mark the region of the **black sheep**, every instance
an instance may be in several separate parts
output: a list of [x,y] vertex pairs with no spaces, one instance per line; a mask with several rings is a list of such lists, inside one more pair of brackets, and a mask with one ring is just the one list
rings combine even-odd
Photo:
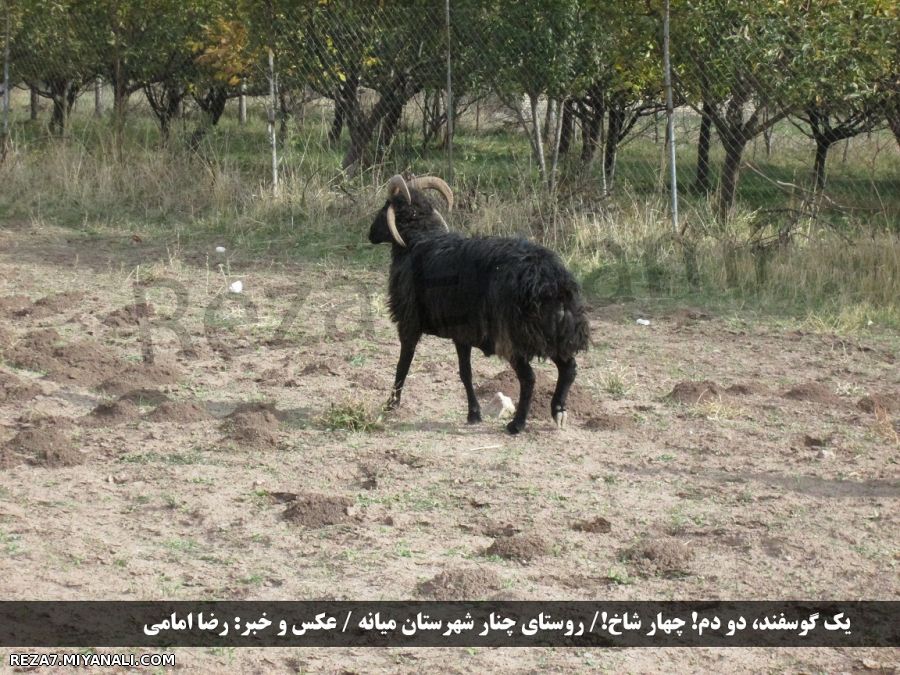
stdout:
[[452,209],[453,196],[449,186],[437,177],[425,177],[407,182],[397,174],[388,184],[389,198],[369,229],[370,243],[392,243],[392,261],[389,279],[389,306],[392,319],[397,323],[401,349],[394,386],[386,409],[393,409],[400,404],[402,389],[420,337],[426,334],[452,339],[456,345],[460,376],[467,394],[469,423],[481,422],[480,407],[473,388],[470,358],[473,346],[487,355],[495,354],[509,361],[521,385],[516,413],[506,429],[513,434],[524,430],[536,378],[529,362],[535,357],[552,359],[558,369],[558,378],[551,404],[551,415],[559,428],[566,426],[566,397],[576,375],[575,353],[588,347],[589,327],[577,283],[554,252],[521,238],[467,238],[449,231],[443,218],[423,194],[422,189],[438,189]]

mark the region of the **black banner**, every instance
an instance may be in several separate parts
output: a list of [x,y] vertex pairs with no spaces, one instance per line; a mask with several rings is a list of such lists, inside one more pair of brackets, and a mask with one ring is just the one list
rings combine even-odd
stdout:
[[464,646],[682,647],[758,646],[763,647],[896,647],[900,645],[900,602],[778,601],[727,602],[723,601],[647,602],[328,602],[190,601],[168,602],[35,601],[31,602],[0,602],[0,647],[148,647],[209,646],[410,647]]

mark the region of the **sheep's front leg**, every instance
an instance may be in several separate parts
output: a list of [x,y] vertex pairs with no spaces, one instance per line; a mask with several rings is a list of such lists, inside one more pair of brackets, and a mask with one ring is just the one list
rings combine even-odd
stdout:
[[459,364],[459,374],[462,382],[465,388],[468,405],[468,416],[467,420],[469,424],[478,423],[482,421],[480,406],[474,391],[472,380],[471,359],[471,347],[455,342]]
[[415,353],[416,348],[420,335],[404,339],[401,337],[401,351],[397,366],[394,385],[389,399],[385,406],[388,411],[393,410],[400,405],[402,389]]
[[551,402],[551,414],[558,428],[563,429],[566,425],[567,419],[566,402],[569,390],[576,377],[577,369],[576,360],[573,358],[568,360],[552,359],[558,368],[558,377],[554,393]]
[[535,375],[533,370],[527,360],[522,357],[515,357],[511,362],[520,384],[520,391],[519,400],[513,420],[507,426],[507,431],[511,434],[516,434],[522,431],[525,427],[526,422],[532,398],[535,381]]

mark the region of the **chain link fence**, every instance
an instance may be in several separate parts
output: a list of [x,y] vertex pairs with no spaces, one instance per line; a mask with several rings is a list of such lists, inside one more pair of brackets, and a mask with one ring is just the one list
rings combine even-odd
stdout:
[[669,12],[674,151],[682,204],[720,224],[742,213],[764,213],[787,225],[767,236],[784,237],[792,223],[823,217],[833,226],[852,221],[900,229],[900,25],[896,3],[870,0],[805,3],[684,0],[608,3],[586,0],[499,2],[464,0],[400,0],[392,2],[182,0],[7,0],[2,9],[5,86],[3,118],[4,146],[25,154],[54,136],[80,135],[88,124],[108,129],[117,146],[177,147],[204,154],[211,146],[236,153],[247,180],[278,187],[278,176],[319,176],[335,183],[361,178],[376,183],[399,171],[450,176],[466,207],[494,195],[551,194],[563,203],[598,209],[622,199],[668,203],[670,190],[663,28]]

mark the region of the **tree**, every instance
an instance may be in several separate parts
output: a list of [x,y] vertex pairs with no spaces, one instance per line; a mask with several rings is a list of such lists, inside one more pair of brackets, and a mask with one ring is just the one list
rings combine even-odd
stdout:
[[117,145],[121,147],[128,101],[133,93],[143,89],[165,135],[173,112],[178,107],[190,77],[191,53],[189,41],[200,34],[200,27],[209,21],[227,0],[105,0],[83,0],[93,37],[91,42],[96,58],[113,89],[113,116]]
[[14,79],[25,82],[39,96],[50,99],[52,106],[50,127],[59,136],[66,131],[69,114],[79,94],[87,83],[93,80],[98,68],[89,43],[93,36],[82,10],[82,3],[66,0],[35,0],[23,6],[15,22],[11,41],[10,54]]
[[[524,0],[514,3],[493,3],[485,8],[475,24],[483,27],[492,37],[495,57],[484,63],[485,78],[492,83],[494,91],[516,115],[523,130],[528,136],[532,152],[541,180],[552,188],[555,184],[563,115],[558,115],[556,127],[548,137],[551,141],[549,151],[545,150],[539,114],[540,100],[555,101],[558,109],[564,109],[569,98],[580,95],[588,83],[584,75],[593,54],[592,43],[583,27],[588,15],[586,5],[579,0]],[[528,102],[528,110],[523,107],[523,94]]]
[[193,76],[187,89],[200,109],[202,118],[190,141],[191,148],[196,150],[210,128],[217,125],[224,111],[227,100],[240,94],[240,85],[248,78],[259,58],[260,52],[251,46],[246,14],[218,14],[202,27],[199,37],[191,41]]
[[[673,65],[681,95],[711,121],[724,147],[725,156],[720,179],[717,213],[721,220],[727,219],[734,206],[742,156],[748,142],[786,117],[796,105],[799,82],[802,75],[791,69],[798,45],[795,39],[807,9],[779,0],[761,0],[755,3],[746,3],[739,0],[681,0],[673,4],[672,25]],[[708,159],[701,155],[697,160],[708,164]]]
[[816,146],[813,169],[813,184],[818,191],[825,187],[827,155],[834,143],[874,129],[883,117],[883,82],[897,67],[897,36],[900,32],[897,5],[883,0],[833,0],[832,2],[817,4],[807,13],[799,39],[803,47],[797,54],[793,70],[807,73],[801,82],[807,85],[797,117],[801,122],[800,129],[814,140]]

